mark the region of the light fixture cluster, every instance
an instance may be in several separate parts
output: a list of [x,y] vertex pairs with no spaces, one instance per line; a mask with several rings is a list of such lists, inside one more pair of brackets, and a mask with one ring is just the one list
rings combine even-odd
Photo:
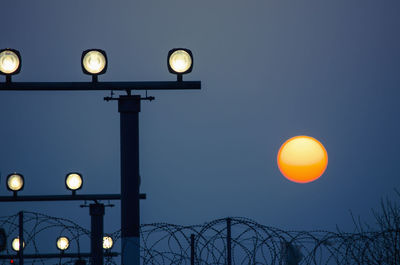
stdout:
[[[70,246],[70,241],[68,237],[64,236],[61,236],[57,238],[56,245],[57,249],[61,251],[62,252],[66,251]],[[113,241],[112,237],[108,236],[104,236],[103,239],[103,248],[105,251],[109,251],[113,246]],[[20,249],[20,242],[19,237],[16,237],[12,240],[11,245],[12,249],[17,253]],[[23,240],[22,246],[23,250],[25,247],[25,243]]]
[[[100,49],[89,49],[84,51],[83,52],[81,58],[81,66],[84,73],[92,76],[92,82],[98,82],[98,75],[104,74],[107,70],[107,56],[105,51]],[[193,66],[193,56],[190,50],[183,48],[176,48],[169,51],[168,56],[168,68],[169,72],[177,75],[177,81],[182,81],[183,74],[191,73]],[[0,74],[5,75],[6,77],[6,82],[11,83],[11,76],[19,73],[21,69],[21,55],[16,49],[0,49]]]
[[[24,178],[22,174],[18,173],[12,173],[7,176],[6,183],[6,185],[8,190],[13,192],[15,197],[19,191],[23,190],[24,186]],[[71,172],[66,175],[65,180],[65,184],[67,189],[72,191],[72,195],[75,195],[77,190],[81,189],[83,184],[83,179],[81,174],[76,172]]]

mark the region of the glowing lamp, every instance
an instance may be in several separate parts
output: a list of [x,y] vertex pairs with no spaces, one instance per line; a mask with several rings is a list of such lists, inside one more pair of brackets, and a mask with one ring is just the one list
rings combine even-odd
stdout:
[[66,237],[62,236],[58,238],[56,243],[57,247],[60,251],[64,251],[68,249],[69,247],[69,239]]
[[113,246],[113,241],[112,237],[108,236],[104,236],[103,239],[103,249],[108,250],[112,248]]
[[14,192],[14,195],[17,195],[17,192],[23,189],[24,185],[24,177],[20,174],[16,173],[12,173],[7,176],[7,189]]
[[191,51],[187,49],[180,48],[176,48],[169,51],[168,56],[168,68],[170,73],[177,74],[177,79],[178,81],[182,81],[182,74],[186,74],[191,72],[193,67],[193,56]]
[[[20,242],[19,237],[17,237],[13,239],[11,245],[12,249],[17,252],[20,250]],[[25,247],[25,243],[23,240],[22,246],[23,250]]]
[[281,172],[288,180],[299,183],[309,183],[319,178],[326,170],[328,162],[328,157],[327,152],[323,145],[319,141],[312,137],[306,136],[296,136],[286,141],[281,147],[278,153],[277,160],[279,169]]
[[81,174],[74,172],[71,173],[69,173],[66,175],[65,182],[67,189],[71,190],[74,195],[76,191],[77,190],[82,189],[83,181]]
[[91,49],[83,51],[82,55],[81,62],[82,69],[85,74],[92,75],[92,80],[93,82],[97,82],[97,76],[105,73],[107,69],[107,57],[105,51],[98,49]]
[[12,49],[3,49],[1,50],[0,51],[0,74],[5,75],[6,75],[6,82],[11,82],[11,76],[19,73],[21,68],[21,57],[19,51]]

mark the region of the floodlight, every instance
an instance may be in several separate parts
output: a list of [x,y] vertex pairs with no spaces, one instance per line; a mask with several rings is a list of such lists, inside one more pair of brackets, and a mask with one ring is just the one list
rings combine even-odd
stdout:
[[91,49],[83,51],[82,55],[81,62],[82,69],[85,74],[92,75],[92,80],[93,82],[97,82],[97,76],[105,73],[107,69],[107,57],[105,51],[98,49]]
[[[11,245],[13,250],[17,252],[20,250],[20,242],[19,237],[17,237],[13,239]],[[23,240],[22,246],[23,250],[25,247],[25,243]]]
[[66,175],[65,182],[67,189],[71,190],[73,195],[75,194],[76,190],[78,190],[82,188],[83,181],[82,176],[81,174],[74,172],[70,173],[69,173]]
[[112,248],[113,246],[113,241],[112,237],[108,236],[104,236],[103,239],[103,249],[108,250]]
[[17,195],[17,192],[23,189],[24,185],[24,178],[21,174],[17,173],[12,173],[7,176],[7,189],[14,192],[14,195]]
[[170,50],[168,54],[168,68],[170,73],[177,74],[177,79],[178,81],[182,81],[182,74],[186,74],[191,72],[193,67],[193,58],[192,53],[190,50],[182,48],[176,48],[171,50]]
[[64,251],[68,249],[69,247],[69,239],[67,237],[63,236],[62,236],[58,238],[56,243],[57,247],[60,251]]
[[20,72],[21,66],[21,57],[19,51],[12,49],[4,49],[0,50],[0,74],[5,75],[6,75],[6,82],[11,82],[11,75],[17,74]]

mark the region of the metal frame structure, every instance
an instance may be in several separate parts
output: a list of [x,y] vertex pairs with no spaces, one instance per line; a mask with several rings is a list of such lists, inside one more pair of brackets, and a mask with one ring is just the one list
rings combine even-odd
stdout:
[[[0,196],[0,202],[31,201],[87,200],[121,200],[121,226],[122,246],[121,253],[122,265],[140,265],[140,209],[139,201],[146,198],[146,194],[141,194],[139,190],[140,181],[139,164],[139,120],[140,104],[142,100],[153,100],[155,97],[143,97],[140,95],[132,95],[132,91],[141,90],[197,90],[201,89],[201,81],[163,81],[159,82],[155,81],[141,82],[12,82],[7,78],[5,83],[0,83],[0,92],[3,91],[126,91],[127,95],[121,95],[118,97],[105,97],[104,100],[117,100],[120,116],[121,180],[121,194],[77,195],[60,195],[38,196]],[[97,228],[101,222],[101,234],[96,234],[96,241],[92,241],[91,252],[91,256],[96,265],[103,265],[102,246],[102,242],[97,239],[102,237],[102,220],[104,212],[104,207],[102,213],[91,208],[91,215],[97,217]],[[23,265],[23,251],[20,251],[19,257]]]

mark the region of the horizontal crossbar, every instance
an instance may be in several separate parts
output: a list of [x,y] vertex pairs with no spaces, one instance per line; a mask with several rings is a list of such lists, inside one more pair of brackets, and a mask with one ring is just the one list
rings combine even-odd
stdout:
[[128,90],[186,90],[201,89],[201,81],[180,81],[182,82],[174,81],[144,81],[142,82],[20,82],[0,83],[0,90],[9,91],[92,91],[115,90],[127,91]]
[[[63,258],[86,258],[91,257],[91,253],[49,253],[47,254],[24,254],[23,257],[25,259],[44,259]],[[13,259],[18,260],[19,257],[17,253],[16,255],[0,255],[0,260],[9,259]],[[107,257],[115,257],[119,255],[119,253],[115,252],[104,252],[104,256]]]
[[[0,196],[0,202],[9,202],[32,201],[80,201],[89,200],[87,201],[94,200],[120,200],[122,195],[118,194],[89,194],[87,195],[44,195],[22,196]],[[140,194],[139,197],[141,199],[146,199],[146,194]]]

